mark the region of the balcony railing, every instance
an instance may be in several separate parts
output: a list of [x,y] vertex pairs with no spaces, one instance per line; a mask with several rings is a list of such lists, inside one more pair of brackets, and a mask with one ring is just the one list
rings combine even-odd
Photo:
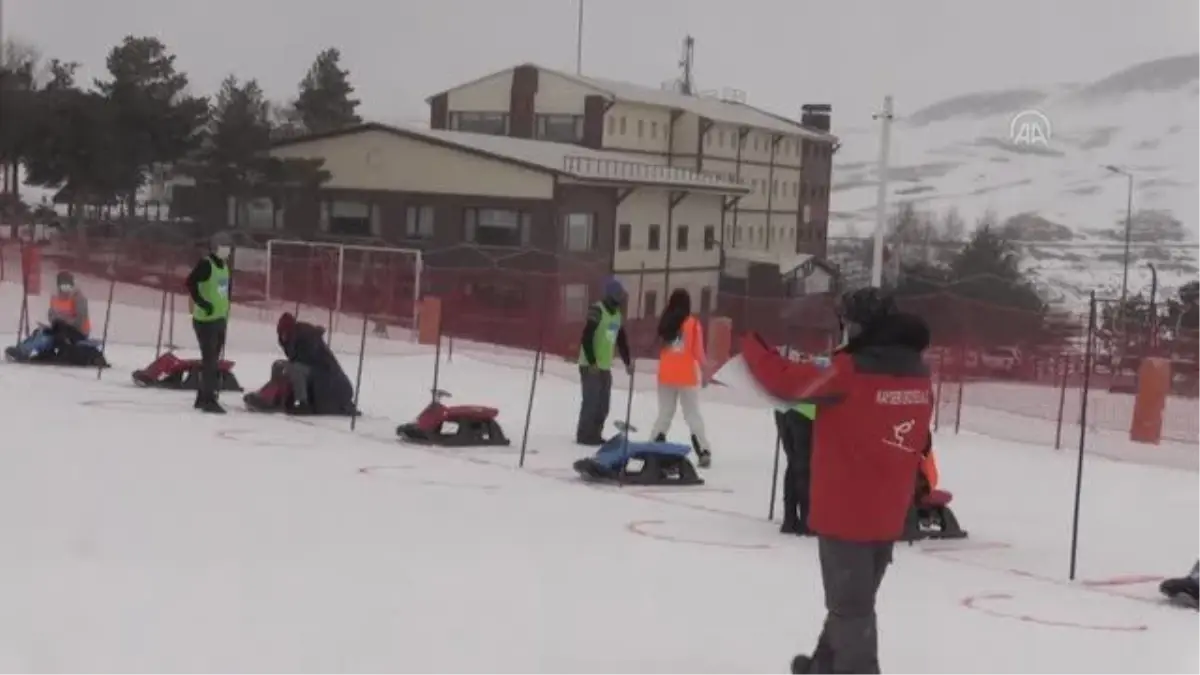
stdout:
[[655,183],[674,183],[684,185],[728,188],[749,189],[745,183],[731,174],[697,171],[683,168],[619,159],[597,158],[574,155],[564,157],[563,171],[583,178],[592,179]]

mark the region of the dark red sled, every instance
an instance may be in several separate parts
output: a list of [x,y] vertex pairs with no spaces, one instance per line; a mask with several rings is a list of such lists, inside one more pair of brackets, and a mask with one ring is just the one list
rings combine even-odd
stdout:
[[[134,372],[132,376],[135,383],[142,386],[159,388],[194,391],[198,389],[202,367],[200,359],[180,359],[171,352],[166,352],[145,368]],[[243,391],[233,372],[234,362],[221,359],[219,366],[221,391]]]

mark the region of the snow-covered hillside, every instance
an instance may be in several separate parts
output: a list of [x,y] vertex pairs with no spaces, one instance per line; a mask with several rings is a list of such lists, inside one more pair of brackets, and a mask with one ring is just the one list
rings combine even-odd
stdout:
[[[908,112],[900,95],[891,143],[889,205],[911,200],[918,208],[941,213],[953,207],[970,223],[990,209],[1003,221],[1018,215],[1013,232],[1025,243],[1025,261],[1059,300],[1072,305],[1094,288],[1114,295],[1120,287],[1128,180],[1104,168],[1112,164],[1134,174],[1134,215],[1129,288],[1133,292],[1149,289],[1149,262],[1158,269],[1160,287],[1169,289],[1197,276],[1200,164],[1200,105],[1200,57],[1195,54],[1143,63],[1091,83],[1052,88],[985,92],[961,96]],[[879,132],[878,125],[836,129],[843,145],[835,160],[831,236],[868,236],[874,228]],[[1050,120],[1052,133],[1046,145],[1014,144],[1009,129],[1016,114],[1036,109]]]

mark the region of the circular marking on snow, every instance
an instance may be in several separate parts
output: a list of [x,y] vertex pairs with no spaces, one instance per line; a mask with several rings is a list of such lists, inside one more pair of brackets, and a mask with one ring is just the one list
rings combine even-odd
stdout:
[[490,492],[501,489],[502,485],[496,484],[453,481],[430,479],[414,479],[401,477],[400,473],[419,469],[414,465],[376,465],[360,467],[356,472],[362,475],[377,476],[393,475],[393,480],[399,480],[419,486],[479,491],[484,492]]
[[124,412],[135,412],[149,414],[160,414],[166,412],[182,412],[188,410],[187,406],[182,406],[177,402],[160,400],[152,401],[136,401],[124,399],[97,399],[80,401],[79,405],[87,407]]
[[[702,485],[683,486],[661,485],[626,485],[622,488],[639,495],[648,494],[688,494],[695,493],[718,494],[734,494],[734,490],[728,488],[714,487]],[[601,484],[592,484],[596,486],[601,486]]]
[[225,429],[214,432],[217,438],[241,444],[262,447],[293,448],[309,448],[314,447],[318,444],[310,436],[289,440],[275,438],[267,434],[264,430],[254,429]]
[[626,525],[626,529],[633,534],[661,541],[736,550],[767,550],[773,548],[771,544],[709,540],[694,538],[655,531],[667,523],[661,520],[641,520],[639,521],[632,521]]
[[357,468],[357,474],[373,476],[391,472],[406,471],[415,469],[416,467],[412,465],[376,465]]
[[1109,624],[1080,622],[1068,620],[1047,618],[989,607],[997,602],[1013,600],[1015,596],[1005,593],[976,594],[963,598],[959,603],[965,608],[975,610],[992,617],[1010,619],[1028,623],[1046,626],[1095,631],[1118,632],[1142,632],[1149,629],[1145,624]]

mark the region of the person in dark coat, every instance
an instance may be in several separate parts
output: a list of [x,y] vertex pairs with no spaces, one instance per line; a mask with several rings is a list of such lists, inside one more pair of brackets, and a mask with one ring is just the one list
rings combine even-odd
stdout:
[[272,369],[272,380],[262,389],[246,396],[246,403],[250,407],[264,412],[281,409],[289,414],[350,415],[354,413],[354,390],[353,385],[324,340],[324,328],[297,320],[292,314],[284,312],[277,324],[278,342],[286,357],[286,361],[276,362]]
[[918,317],[898,313],[889,297],[870,287],[845,295],[838,313],[848,339],[826,369],[811,363],[794,363],[777,353],[755,334],[742,340],[743,359],[754,381],[773,399],[789,404],[812,403],[820,409],[813,426],[809,527],[817,536],[827,615],[814,653],[795,656],[791,665],[793,673],[880,673],[875,607],[877,594],[892,556],[894,542],[902,539],[924,449],[929,446],[933,396],[930,375],[921,355],[930,340],[928,327]]

